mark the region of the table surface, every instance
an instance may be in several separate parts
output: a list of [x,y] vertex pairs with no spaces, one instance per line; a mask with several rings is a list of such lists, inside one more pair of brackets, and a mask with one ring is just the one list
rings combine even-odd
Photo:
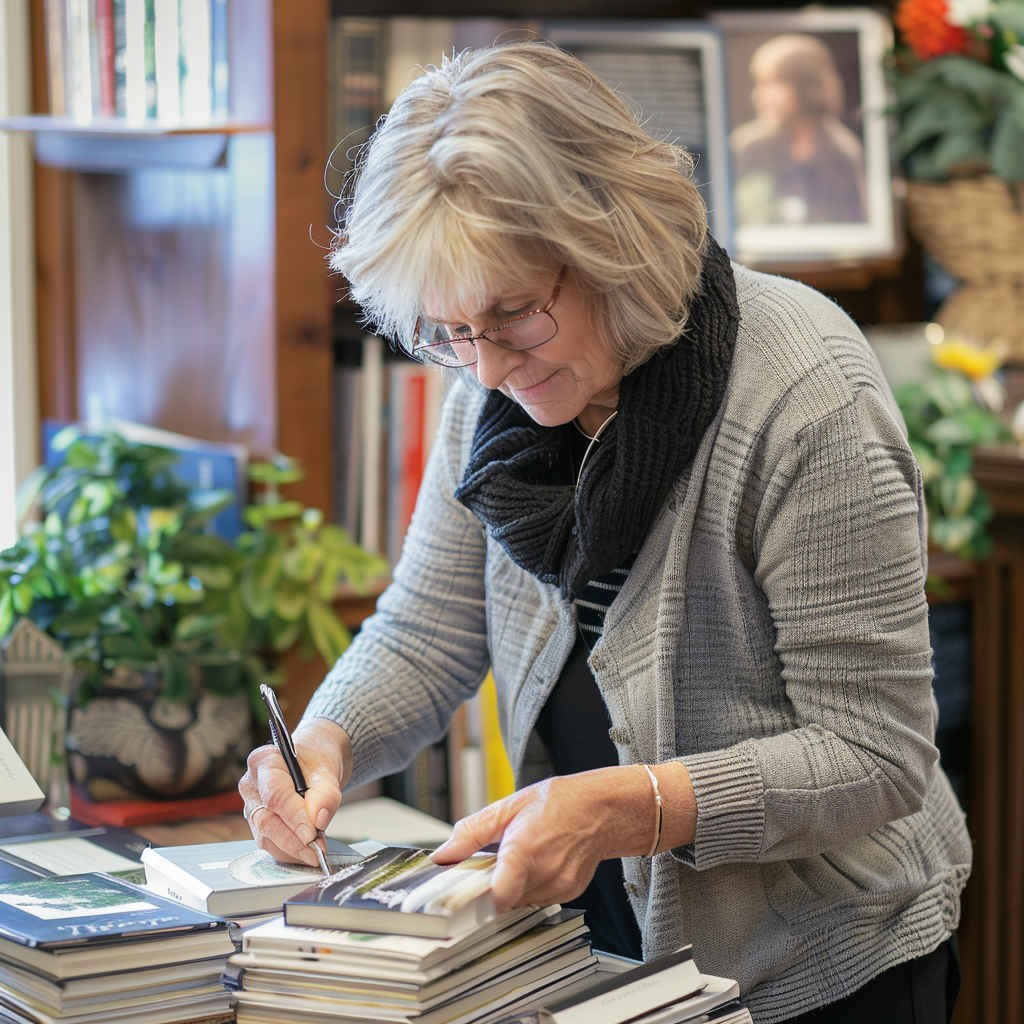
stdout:
[[213,817],[177,822],[134,826],[132,830],[154,844],[160,846],[176,846],[252,839],[252,834],[247,823],[240,813],[235,813]]

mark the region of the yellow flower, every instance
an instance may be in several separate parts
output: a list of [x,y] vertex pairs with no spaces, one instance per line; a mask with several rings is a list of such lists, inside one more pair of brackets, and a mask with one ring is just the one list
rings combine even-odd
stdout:
[[958,371],[976,381],[991,376],[999,367],[1001,363],[1000,354],[989,349],[983,349],[958,336],[950,336],[933,349],[934,360],[942,369]]

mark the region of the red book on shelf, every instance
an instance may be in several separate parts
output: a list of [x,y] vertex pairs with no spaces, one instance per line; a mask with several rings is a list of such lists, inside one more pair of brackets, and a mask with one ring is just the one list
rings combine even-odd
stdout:
[[399,538],[403,538],[410,524],[423,475],[424,465],[424,416],[426,400],[426,371],[414,367],[412,372],[407,374],[404,381],[404,431],[400,477],[400,503]]
[[116,115],[115,98],[115,33],[113,7],[113,0],[95,0],[95,22],[97,45],[99,97],[99,111],[102,116],[111,117]]
[[236,789],[211,796],[185,799],[151,800],[140,799],[92,802],[78,789],[72,788],[70,809],[73,817],[90,825],[100,825],[126,827],[207,817],[241,811],[244,802]]

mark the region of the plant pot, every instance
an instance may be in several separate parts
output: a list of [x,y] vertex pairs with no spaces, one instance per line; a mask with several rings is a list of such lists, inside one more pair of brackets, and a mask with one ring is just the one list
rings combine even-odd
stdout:
[[926,252],[962,284],[939,308],[935,319],[947,329],[963,332],[981,343],[1000,340],[1007,344],[1009,358],[1024,359],[1024,183],[1011,184],[990,175],[939,182],[911,181],[908,186],[908,227]]
[[73,705],[69,716],[67,739],[71,780],[84,788],[90,800],[184,798],[207,796],[234,788],[243,772],[251,743],[251,723],[248,697],[244,693],[222,696],[202,691],[190,702],[169,701],[161,695],[158,672],[120,669],[106,679],[104,687],[83,705]]

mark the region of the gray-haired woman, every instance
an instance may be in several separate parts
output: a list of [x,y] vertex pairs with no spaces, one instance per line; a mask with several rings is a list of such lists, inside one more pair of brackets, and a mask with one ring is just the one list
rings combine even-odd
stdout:
[[313,860],[305,845],[330,820],[345,787],[397,769],[444,732],[453,713],[493,667],[505,740],[521,789],[460,823],[437,858],[451,861],[500,839],[493,889],[498,906],[580,900],[599,948],[652,957],[690,941],[703,971],[736,977],[757,1021],[783,1021],[820,1007],[863,1014],[882,1004],[890,1020],[944,1020],[952,1001],[928,1015],[891,1015],[956,970],[951,940],[971,854],[962,814],[937,763],[924,580],[924,526],[919,475],[889,393],[863,336],[835,305],[803,286],[734,266],[710,236],[684,151],[648,137],[619,97],[572,57],[543,44],[513,44],[464,54],[410,84],[362,154],[332,261],[373,323],[415,357],[458,368],[395,578],[352,646],[316,693],[294,738],[311,789],[301,801],[273,747],[254,750],[240,787],[256,841],[280,859]]

